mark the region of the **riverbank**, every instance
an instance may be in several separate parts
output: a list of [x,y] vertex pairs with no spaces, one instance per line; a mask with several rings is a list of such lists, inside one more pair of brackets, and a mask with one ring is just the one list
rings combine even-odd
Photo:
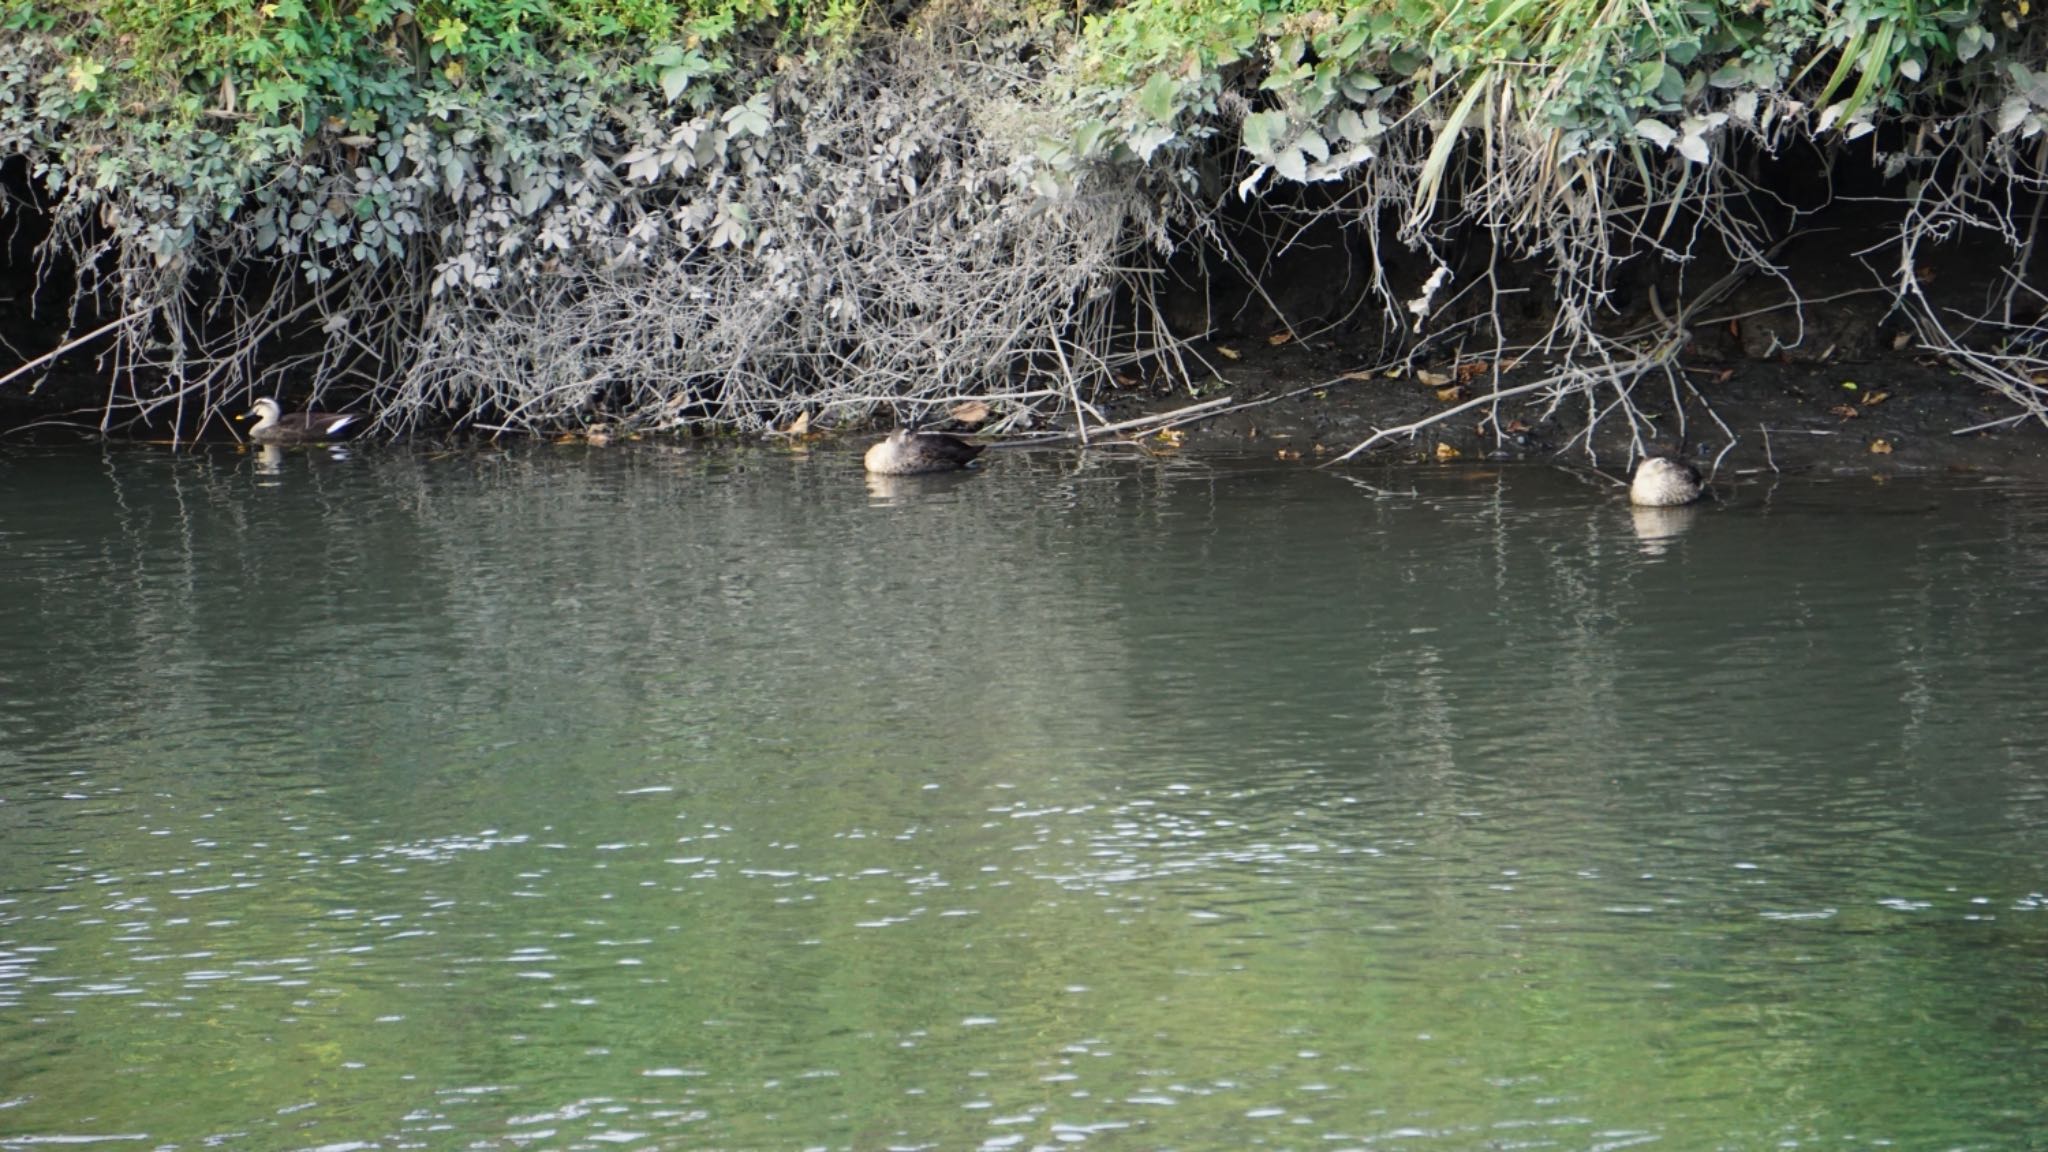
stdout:
[[[1941,365],[1894,357],[1810,365],[1681,358],[1678,388],[1662,377],[1638,381],[1632,391],[1643,446],[1682,451],[1705,465],[1740,472],[1775,470],[1884,475],[1947,470],[2048,477],[2048,433],[2031,420],[2016,420],[2005,398]],[[1203,388],[1132,393],[1106,406],[1104,414],[1118,421],[1169,414],[1189,405],[1226,397],[1232,402],[1217,413],[1195,413],[1150,446],[1167,452],[1255,451],[1306,464],[1327,464],[1388,429],[1418,424],[1415,433],[1383,439],[1355,460],[1427,462],[1564,459],[1622,470],[1631,458],[1632,425],[1611,411],[1615,396],[1606,396],[1587,451],[1588,403],[1576,395],[1547,414],[1542,396],[1487,401],[1494,389],[1485,376],[1440,385],[1437,371],[1374,370],[1339,349],[1278,348],[1234,340],[1207,349],[1221,367]],[[1500,384],[1508,389],[1545,371],[1530,363],[1503,374]]]
[[[2048,301],[2032,272],[2048,185],[2048,23],[1962,0],[1877,12],[1683,4],[1324,7],[1159,0],[1067,10],[1022,4],[804,8],[731,3],[264,6],[175,19],[150,6],[0,2],[0,301],[0,404],[116,436],[218,437],[252,397],[363,413],[370,435],[769,432],[796,421],[896,423],[977,398],[996,408],[995,434],[1073,422],[1134,388],[1205,392],[1232,343],[1275,338],[1346,351],[1347,368],[1393,365],[1478,393],[1525,369],[1466,377],[1481,349],[1544,348],[1564,402],[1641,433],[1643,386],[1732,327],[1743,358],[1804,363],[1898,334],[2042,419]],[[1875,302],[1847,341],[1811,312],[1847,297]],[[1768,281],[1804,304],[1721,310]]]
[[[1413,433],[1383,436],[1352,461],[1428,463],[1556,459],[1625,471],[1638,436],[1643,447],[1681,451],[1707,466],[1740,473],[1775,470],[1882,475],[1951,471],[2048,477],[2048,432],[2003,396],[1934,358],[1895,353],[1803,364],[1686,353],[1675,361],[1676,383],[1661,374],[1639,379],[1629,391],[1635,422],[1616,411],[1617,391],[1574,394],[1553,405],[1543,391],[1490,398],[1547,376],[1555,366],[1533,359],[1508,366],[1495,381],[1490,359],[1412,367],[1375,365],[1359,350],[1334,341],[1274,344],[1252,337],[1190,343],[1188,359],[1212,370],[1194,384],[1133,379],[1098,397],[1093,423],[1137,424],[1107,438],[1134,439],[1151,453],[1258,455],[1303,465],[1324,466],[1390,430],[1413,427]],[[97,384],[82,374],[54,383],[88,405],[69,414],[0,393],[0,436],[63,440],[97,436],[89,401]],[[640,433],[599,423],[568,436],[623,444],[629,439],[696,440],[688,430]],[[862,444],[887,425],[824,421],[818,427],[835,440]],[[222,426],[206,439],[229,439],[234,432]],[[414,437],[444,442],[430,430]]]

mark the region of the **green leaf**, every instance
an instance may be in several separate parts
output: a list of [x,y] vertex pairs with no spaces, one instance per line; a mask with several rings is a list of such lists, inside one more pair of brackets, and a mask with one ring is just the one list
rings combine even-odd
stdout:
[[1652,142],[1660,148],[1668,148],[1679,138],[1676,130],[1658,120],[1645,118],[1637,122],[1634,127],[1635,135]]
[[1963,29],[1956,37],[1955,52],[1958,60],[1967,62],[1984,50],[1988,45],[1989,38],[1981,26],[1973,23]]
[[772,123],[768,93],[759,93],[742,105],[727,110],[722,119],[734,137],[754,136],[761,137],[768,135]]
[[1140,162],[1149,162],[1158,149],[1176,138],[1176,134],[1172,128],[1164,126],[1151,126],[1136,130],[1129,134],[1126,143]]
[[1323,135],[1312,127],[1304,130],[1293,145],[1319,162],[1328,161],[1330,154],[1330,148]]
[[1680,69],[1666,67],[1663,72],[1657,90],[1658,97],[1668,103],[1676,103],[1683,97],[1686,87],[1686,76]]
[[1073,150],[1076,156],[1082,158],[1092,158],[1099,152],[1101,144],[1110,133],[1109,125],[1096,118],[1080,126],[1075,132]]
[[1270,161],[1273,155],[1274,138],[1286,129],[1287,115],[1276,110],[1249,114],[1244,120],[1242,133],[1243,145],[1255,158]]
[[1307,165],[1303,152],[1297,147],[1291,144],[1276,152],[1273,159],[1274,168],[1282,177],[1295,182],[1305,182],[1307,173]]
[[66,72],[72,92],[93,92],[97,90],[100,76],[107,71],[106,66],[98,61],[85,58],[71,60]]
[[1175,99],[1178,93],[1178,86],[1168,73],[1161,71],[1152,74],[1140,91],[1139,104],[1142,111],[1158,124],[1171,125],[1175,111]]

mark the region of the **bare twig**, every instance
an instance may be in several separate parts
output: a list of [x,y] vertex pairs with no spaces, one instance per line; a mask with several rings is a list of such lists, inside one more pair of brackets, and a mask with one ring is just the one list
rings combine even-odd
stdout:
[[53,361],[123,326],[144,318],[149,313],[147,308],[135,310],[90,332],[65,342],[52,350],[22,364],[0,377],[1,387],[45,364]]
[[1465,411],[1495,403],[1501,399],[1532,393],[1554,386],[1554,378],[1498,390],[1465,402],[1409,424],[1387,429],[1376,429],[1373,435],[1344,453],[1319,466],[1326,467],[1347,461],[1383,441],[1399,436],[1413,436],[1424,429]]

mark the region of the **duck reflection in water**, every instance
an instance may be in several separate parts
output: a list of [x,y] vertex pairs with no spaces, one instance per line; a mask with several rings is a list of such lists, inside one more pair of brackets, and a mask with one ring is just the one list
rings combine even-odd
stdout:
[[900,475],[869,473],[864,477],[871,503],[892,504],[924,499],[944,498],[968,482],[977,470],[966,471],[957,470],[950,472]]
[[[254,444],[250,462],[251,470],[261,486],[273,487],[286,482],[288,454],[284,447],[273,443]],[[332,443],[319,446],[314,452],[298,457],[310,466],[323,459],[339,462],[351,459],[350,450],[344,444]]]
[[1631,509],[1632,526],[1644,553],[1651,556],[1663,555],[1680,536],[1688,531],[1701,514],[1698,506],[1654,507],[1638,506]]

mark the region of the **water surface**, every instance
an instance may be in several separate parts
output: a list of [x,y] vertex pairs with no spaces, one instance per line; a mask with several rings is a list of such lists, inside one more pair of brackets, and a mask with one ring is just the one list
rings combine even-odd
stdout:
[[2036,668],[2048,631],[2048,490],[1977,479],[1745,483],[1716,508],[1637,517],[1610,487],[1552,469],[1323,473],[1269,462],[1007,454],[978,476],[864,482],[853,452],[732,452],[638,445],[441,454],[4,450],[0,464],[0,1142],[195,1148],[1492,1148],[2029,1147],[2048,1126],[2048,722]]

